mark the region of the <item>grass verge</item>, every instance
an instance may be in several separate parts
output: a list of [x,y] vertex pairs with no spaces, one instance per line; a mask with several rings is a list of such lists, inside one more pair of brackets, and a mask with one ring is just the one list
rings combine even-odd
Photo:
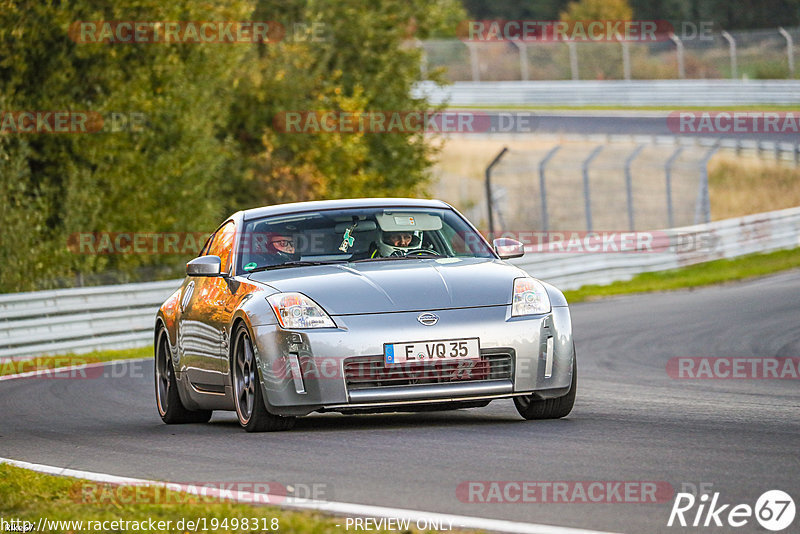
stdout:
[[748,255],[732,259],[723,259],[672,270],[640,274],[628,281],[615,282],[608,285],[587,285],[575,290],[564,291],[569,303],[585,301],[609,296],[690,288],[741,280],[765,275],[800,267],[800,248],[769,253]]
[[90,352],[85,354],[71,354],[47,356],[38,356],[30,359],[8,360],[0,360],[0,376],[8,375],[41,370],[45,370],[116,360],[150,357],[154,354],[152,346],[138,348]]
[[800,167],[788,166],[782,163],[754,158],[738,157],[728,154],[719,154],[712,159],[709,168],[709,184],[712,219],[719,220],[737,217],[744,215],[800,206]]
[[[188,532],[262,532],[339,534],[344,530],[346,518],[325,516],[320,513],[309,511],[290,511],[271,506],[235,503],[211,497],[190,495],[161,488],[137,486],[114,486],[78,479],[48,475],[0,463],[0,508],[5,522],[15,519],[31,522],[34,530],[38,527],[40,520],[50,522],[44,532]],[[154,530],[148,526],[150,520],[165,522]],[[186,528],[189,520],[202,527],[204,520],[206,528]],[[58,521],[73,521],[72,525],[51,523]],[[408,532],[425,532],[415,529],[412,521]],[[130,523],[113,525],[110,521],[126,521]],[[132,522],[137,522],[145,528],[136,528]],[[395,532],[376,529],[368,532]],[[75,525],[75,521],[83,521],[82,526]]]

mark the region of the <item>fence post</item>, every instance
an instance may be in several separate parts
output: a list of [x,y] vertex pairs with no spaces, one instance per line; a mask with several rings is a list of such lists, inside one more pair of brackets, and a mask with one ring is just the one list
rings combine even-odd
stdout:
[[794,78],[795,65],[794,64],[793,41],[791,36],[783,27],[779,27],[778,30],[780,34],[784,37],[787,43],[787,50],[789,73],[789,77]]
[[622,50],[623,66],[623,74],[626,81],[631,81],[631,67],[630,52],[629,43],[623,39],[620,42]]
[[711,218],[710,209],[710,199],[708,181],[708,165],[711,159],[718,149],[718,143],[715,143],[704,156],[701,162],[701,177],[695,215],[695,224],[710,222]]
[[587,231],[592,231],[593,227],[592,223],[591,206],[590,188],[588,168],[592,161],[600,152],[604,147],[604,145],[598,145],[584,161],[582,167],[583,174],[584,196],[586,215],[586,219]]
[[472,78],[472,82],[480,82],[480,68],[478,52],[476,47],[478,43],[465,43],[469,50]]
[[674,33],[670,33],[670,39],[676,44],[676,49],[678,69],[678,74],[680,79],[685,79],[686,75],[685,71],[684,54],[684,46],[681,40]]
[[419,38],[414,40],[415,45],[420,51],[420,73],[422,81],[428,79],[428,60],[427,51],[424,46],[424,44]]
[[540,162],[539,166],[540,196],[543,230],[545,232],[549,230],[549,225],[547,205],[546,186],[546,181],[545,170],[547,165],[550,160],[560,149],[562,145],[557,145],[548,152]]
[[722,37],[726,39],[729,44],[729,48],[731,67],[731,79],[738,79],[737,56],[737,51],[736,44],[735,40],[731,34],[726,31],[721,32]]
[[576,45],[574,41],[567,41],[566,44],[569,50],[570,66],[572,80],[579,80],[578,61],[577,54]]
[[520,75],[522,81],[529,81],[529,74],[527,56],[527,44],[519,40],[513,40],[511,41],[517,48],[519,53],[520,69]]
[[672,197],[671,170],[673,164],[685,147],[679,146],[668,159],[665,164],[666,192],[668,223],[668,228],[674,228],[674,223]]
[[629,230],[633,231],[635,226],[634,225],[633,195],[632,192],[632,181],[631,166],[633,161],[645,146],[644,144],[640,144],[628,157],[625,162],[626,196],[627,194],[627,206],[629,226]]
[[489,236],[490,242],[494,237],[494,225],[493,208],[494,200],[491,183],[491,172],[494,166],[496,165],[509,149],[505,146],[495,157],[485,170],[485,185],[487,205],[489,230]]

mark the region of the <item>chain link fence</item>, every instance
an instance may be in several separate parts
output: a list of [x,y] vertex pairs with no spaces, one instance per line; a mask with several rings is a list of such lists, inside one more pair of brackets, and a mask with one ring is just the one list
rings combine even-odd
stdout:
[[497,42],[468,42],[456,39],[422,41],[418,43],[424,52],[424,70],[444,68],[449,81],[578,80],[665,79],[797,79],[800,75],[795,68],[795,58],[800,52],[800,28],[773,29],[729,32],[696,31],[685,36],[672,35],[669,39],[645,43],[617,42],[525,42],[509,40]]
[[607,139],[587,139],[577,142],[543,144],[541,148],[507,150],[487,173],[486,183],[441,176],[435,193],[441,198],[451,199],[479,227],[494,233],[524,231],[586,231],[655,230],[709,222],[711,217],[707,173],[708,161],[718,149],[717,145],[677,144],[673,139],[647,142],[614,142]]

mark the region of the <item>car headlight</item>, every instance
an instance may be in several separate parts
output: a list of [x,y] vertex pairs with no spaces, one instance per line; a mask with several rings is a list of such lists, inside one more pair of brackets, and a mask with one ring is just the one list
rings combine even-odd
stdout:
[[335,327],[335,323],[321,307],[310,298],[300,293],[277,293],[267,298],[282,328],[318,328]]
[[514,286],[512,302],[512,316],[521,316],[548,313],[551,309],[551,305],[549,297],[545,288],[542,283],[532,278],[517,278],[514,282]]

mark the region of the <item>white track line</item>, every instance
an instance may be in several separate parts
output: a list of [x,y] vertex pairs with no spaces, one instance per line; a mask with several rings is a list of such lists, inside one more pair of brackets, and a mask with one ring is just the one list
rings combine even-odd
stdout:
[[[22,468],[51,475],[70,477],[117,485],[156,486],[187,493],[246,503],[269,503],[280,508],[317,511],[342,516],[350,516],[407,519],[411,521],[437,522],[459,528],[526,534],[614,534],[609,532],[557,526],[420,511],[371,505],[291,498],[291,502],[285,502],[286,496],[263,493],[232,491],[216,488],[199,487],[195,485],[140,479],[38,464],[0,457],[0,462]],[[148,358],[140,359],[118,360],[60,368],[58,372],[122,363],[141,361]],[[28,378],[40,375],[53,373],[52,368],[13,375],[0,376],[0,381],[21,378]]]
[[[115,364],[146,361],[152,359],[151,357],[144,357],[140,358],[135,358],[119,360],[114,360],[84,364],[60,367],[39,369],[16,374],[6,375],[0,376],[0,381],[3,381],[26,378],[34,378],[44,376],[51,376],[57,374],[62,374],[89,369],[97,368]],[[1,365],[8,365],[9,361],[1,361]],[[13,361],[29,361],[27,360],[11,360],[13,366]]]

